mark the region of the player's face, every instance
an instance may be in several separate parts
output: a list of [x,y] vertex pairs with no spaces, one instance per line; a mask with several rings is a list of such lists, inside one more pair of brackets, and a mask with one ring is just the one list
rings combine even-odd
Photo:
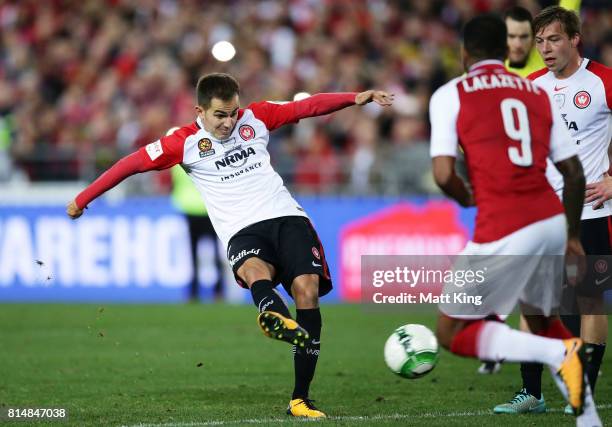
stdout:
[[533,46],[533,38],[531,25],[529,21],[517,21],[508,17],[505,22],[507,27],[507,34],[508,54],[510,65],[520,67],[524,66],[527,60],[529,53]]
[[536,47],[544,62],[547,68],[557,76],[567,77],[564,72],[570,63],[570,61],[575,61],[578,55],[577,47],[579,40],[579,35],[575,35],[572,39],[567,35],[563,29],[560,22],[556,21],[538,31],[535,38]]
[[207,109],[196,105],[196,110],[204,125],[205,130],[209,132],[216,138],[222,140],[229,138],[236,124],[238,115],[239,105],[239,98],[237,94],[235,97],[228,101],[224,101],[218,98],[212,98],[210,105]]

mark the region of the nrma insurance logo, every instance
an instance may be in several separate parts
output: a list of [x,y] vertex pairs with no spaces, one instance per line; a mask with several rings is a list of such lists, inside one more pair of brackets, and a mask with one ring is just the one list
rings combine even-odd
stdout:
[[226,152],[224,156],[221,160],[217,160],[215,163],[217,170],[227,167],[235,168],[239,168],[243,166],[247,163],[249,156],[257,154],[256,153],[253,147],[242,148],[242,146],[238,146]]

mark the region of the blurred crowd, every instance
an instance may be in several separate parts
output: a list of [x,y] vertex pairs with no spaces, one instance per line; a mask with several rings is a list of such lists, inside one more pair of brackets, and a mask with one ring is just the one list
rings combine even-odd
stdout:
[[[433,89],[460,73],[458,36],[462,23],[475,14],[487,11],[500,11],[519,3],[534,13],[552,2],[489,0],[293,0],[277,1],[227,0],[223,1],[169,0],[5,0],[0,2],[0,181],[91,180],[125,154],[161,137],[170,127],[194,121],[194,87],[199,76],[212,71],[230,72],[242,83],[241,104],[259,100],[291,100],[296,92],[358,91],[377,87],[397,94],[394,107],[384,110],[374,106],[347,109],[330,117],[307,120],[274,133],[269,146],[274,165],[291,188],[304,193],[401,194],[433,192],[429,169],[427,104]],[[582,0],[583,54],[612,66],[612,10],[608,0]],[[137,191],[167,192],[170,184],[167,174],[147,174]],[[212,44],[225,39],[236,45],[237,55],[229,62],[219,62],[210,54]]]

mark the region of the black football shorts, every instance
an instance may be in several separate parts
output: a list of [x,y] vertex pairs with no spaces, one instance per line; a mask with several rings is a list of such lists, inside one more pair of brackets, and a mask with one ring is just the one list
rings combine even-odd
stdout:
[[610,264],[612,252],[611,248],[609,227],[610,217],[599,217],[601,218],[588,219],[582,220],[580,224],[581,241],[587,257],[587,266],[585,278],[575,289],[577,295],[582,296],[589,296],[593,297],[601,295],[605,290],[612,289],[612,264]]
[[241,287],[247,287],[243,280],[237,275],[237,271],[246,260],[252,257],[256,257],[274,266],[276,271],[275,283],[281,283],[289,295],[291,295],[291,284],[296,277],[305,274],[319,274],[319,297],[331,292],[332,283],[328,265],[325,258],[323,247],[316,232],[308,218],[300,216],[286,216],[258,222],[242,229],[231,238],[228,245],[227,256],[236,280]]

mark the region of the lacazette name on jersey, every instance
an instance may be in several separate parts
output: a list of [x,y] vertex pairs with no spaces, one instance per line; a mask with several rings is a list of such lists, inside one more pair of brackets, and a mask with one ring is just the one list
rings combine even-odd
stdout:
[[473,76],[471,79],[466,79],[462,81],[462,86],[466,93],[482,90],[502,88],[509,88],[521,90],[525,90],[529,92],[540,93],[540,91],[538,87],[530,82],[517,76],[509,75],[499,73],[501,74],[486,74]]

